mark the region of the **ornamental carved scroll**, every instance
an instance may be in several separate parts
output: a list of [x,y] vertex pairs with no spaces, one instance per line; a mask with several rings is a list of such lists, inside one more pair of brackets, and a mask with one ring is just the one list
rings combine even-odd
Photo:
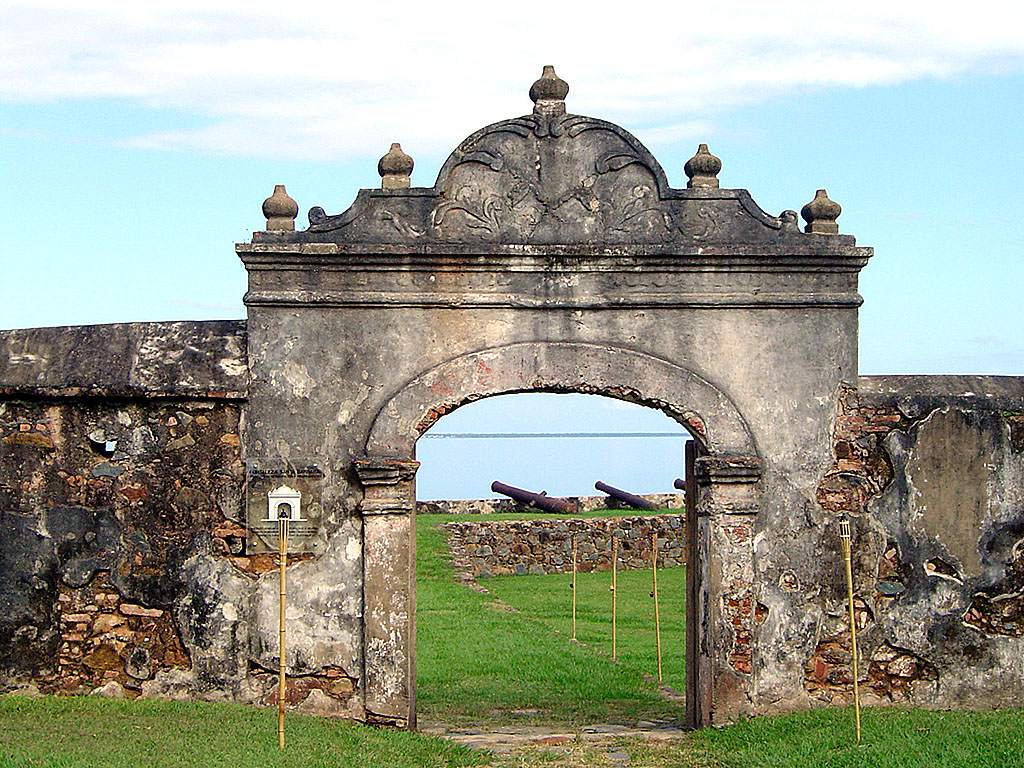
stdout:
[[469,138],[453,155],[430,218],[434,236],[441,240],[462,240],[468,237],[489,241],[547,244],[570,242],[662,242],[671,229],[670,209],[659,193],[659,173],[645,151],[633,145],[602,121],[574,115],[554,116],[532,115],[500,123]]

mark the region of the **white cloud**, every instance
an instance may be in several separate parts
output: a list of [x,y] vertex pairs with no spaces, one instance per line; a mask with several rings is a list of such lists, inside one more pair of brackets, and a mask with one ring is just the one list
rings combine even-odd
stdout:
[[853,7],[815,2],[634,3],[609,5],[544,2],[359,3],[293,7],[286,3],[183,1],[173,3],[7,1],[4,14],[6,32],[0,44],[0,100],[20,102],[113,98],[200,115],[206,124],[190,130],[159,130],[132,138],[129,143],[147,147],[324,159],[382,152],[395,139],[413,154],[440,154],[484,122],[530,110],[525,92],[543,63],[554,63],[571,85],[570,109],[640,127],[648,140],[667,143],[708,133],[723,110],[805,88],[859,87],[1024,64],[1024,27],[1013,4],[980,2],[964,8],[935,3],[862,2]]

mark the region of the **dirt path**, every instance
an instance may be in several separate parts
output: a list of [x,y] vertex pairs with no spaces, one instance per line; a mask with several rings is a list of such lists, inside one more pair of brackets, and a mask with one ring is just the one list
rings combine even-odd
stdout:
[[566,726],[488,726],[450,727],[437,723],[421,724],[420,731],[426,734],[439,736],[476,749],[486,750],[498,755],[526,755],[531,752],[544,751],[559,753],[574,753],[601,754],[608,766],[623,766],[631,764],[628,748],[622,746],[623,740],[638,740],[664,742],[682,738],[686,732],[676,723],[641,721],[632,725],[603,723],[574,728]]

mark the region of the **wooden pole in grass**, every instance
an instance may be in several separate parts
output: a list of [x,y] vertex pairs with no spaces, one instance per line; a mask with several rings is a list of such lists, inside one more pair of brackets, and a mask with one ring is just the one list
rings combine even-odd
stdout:
[[617,540],[613,529],[611,542],[612,560],[611,582],[612,610],[612,657],[613,661],[617,661]]
[[652,590],[651,595],[654,601],[655,624],[656,634],[657,672],[659,685],[663,681],[662,666],[662,650],[660,628],[660,615],[658,593],[657,571],[658,549],[658,536],[656,531],[652,535]]
[[852,563],[851,526],[849,520],[844,516],[839,523],[840,537],[845,568],[851,638],[852,671],[854,696],[856,738],[858,745],[861,741],[861,715],[860,708],[858,655],[852,569]]
[[572,595],[572,633],[571,638],[573,641],[577,640],[577,556],[578,552],[577,545],[577,538],[575,533],[572,538],[572,581],[571,585]]
[[279,608],[279,664],[278,717],[278,741],[279,749],[285,749],[285,708],[286,686],[286,625],[285,621],[286,601],[286,577],[289,517],[279,517]]

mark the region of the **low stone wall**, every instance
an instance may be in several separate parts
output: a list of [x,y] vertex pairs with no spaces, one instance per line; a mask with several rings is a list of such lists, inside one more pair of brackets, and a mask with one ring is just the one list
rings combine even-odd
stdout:
[[588,519],[542,519],[515,521],[483,521],[451,522],[443,525],[457,571],[476,577],[572,572],[572,538],[576,536],[578,570],[582,572],[611,570],[611,536],[618,538],[619,569],[650,568],[652,535],[658,533],[659,567],[672,567],[686,564],[684,516],[672,514]]
[[[507,498],[492,498],[488,499],[454,500],[439,500],[417,501],[416,508],[417,514],[490,514],[523,512],[529,508]],[[607,509],[614,510],[632,510],[632,507],[625,506],[609,496],[560,497],[574,505],[578,513]],[[645,494],[641,496],[661,509],[684,509],[684,493]]]

